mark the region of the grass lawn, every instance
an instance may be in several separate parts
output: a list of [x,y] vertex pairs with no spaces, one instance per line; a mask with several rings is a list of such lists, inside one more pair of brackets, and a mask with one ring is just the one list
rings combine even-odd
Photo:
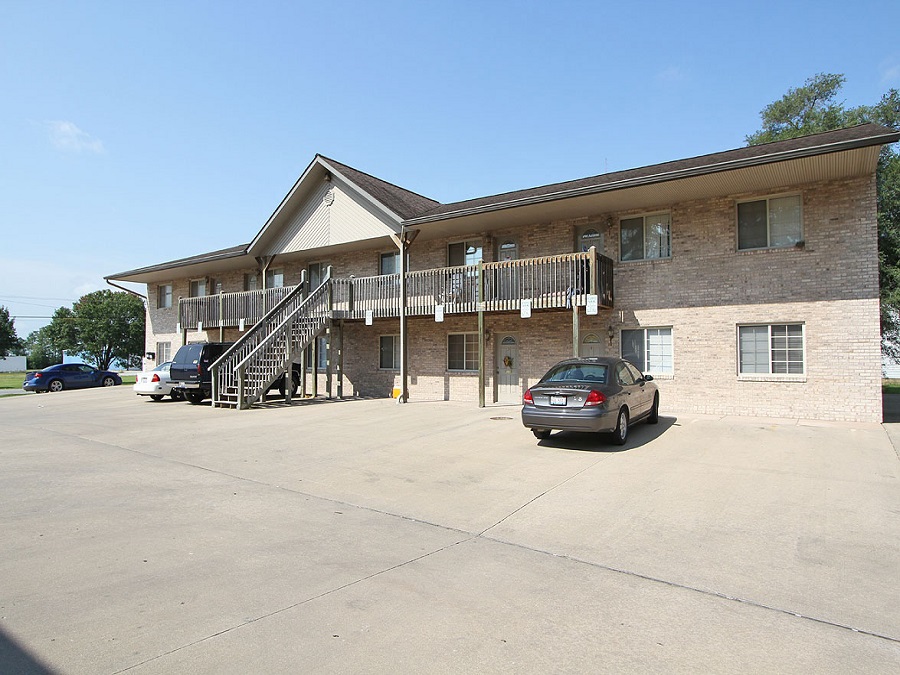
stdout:
[[888,394],[900,394],[900,379],[883,379],[882,384],[882,389],[883,393]]
[[[23,383],[25,379],[25,372],[16,372],[0,373],[0,391],[7,389],[21,389]],[[133,385],[135,381],[135,375],[122,375],[123,385]]]

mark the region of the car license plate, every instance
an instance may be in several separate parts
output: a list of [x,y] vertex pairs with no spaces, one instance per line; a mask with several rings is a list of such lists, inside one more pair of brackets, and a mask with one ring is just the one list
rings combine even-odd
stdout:
[[565,406],[567,403],[567,397],[563,395],[550,395],[550,405],[559,406]]

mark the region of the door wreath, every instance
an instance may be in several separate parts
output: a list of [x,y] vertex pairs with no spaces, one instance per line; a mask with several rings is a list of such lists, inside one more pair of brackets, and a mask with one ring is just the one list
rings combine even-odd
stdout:
[[508,356],[504,356],[503,361],[505,367],[507,368],[511,368],[513,364],[513,361],[511,357],[507,355]]

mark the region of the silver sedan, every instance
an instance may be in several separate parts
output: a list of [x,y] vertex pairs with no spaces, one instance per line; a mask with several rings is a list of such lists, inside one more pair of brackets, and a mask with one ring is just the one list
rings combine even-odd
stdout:
[[586,357],[566,360],[555,364],[539,382],[525,393],[522,411],[522,422],[539,439],[546,439],[553,429],[570,431],[611,433],[613,442],[620,445],[626,442],[630,425],[643,420],[651,424],[657,423],[659,414],[659,392],[650,375],[644,375],[631,363],[622,359],[610,357]]

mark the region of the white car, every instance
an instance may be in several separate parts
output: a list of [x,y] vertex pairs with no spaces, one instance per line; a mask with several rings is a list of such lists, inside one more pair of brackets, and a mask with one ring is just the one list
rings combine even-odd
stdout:
[[172,384],[170,380],[170,368],[173,362],[169,361],[161,364],[149,371],[142,372],[137,375],[133,389],[136,394],[142,396],[148,396],[155,401],[160,401],[167,395],[171,396],[173,400],[181,400],[182,396],[180,392],[172,389]]

